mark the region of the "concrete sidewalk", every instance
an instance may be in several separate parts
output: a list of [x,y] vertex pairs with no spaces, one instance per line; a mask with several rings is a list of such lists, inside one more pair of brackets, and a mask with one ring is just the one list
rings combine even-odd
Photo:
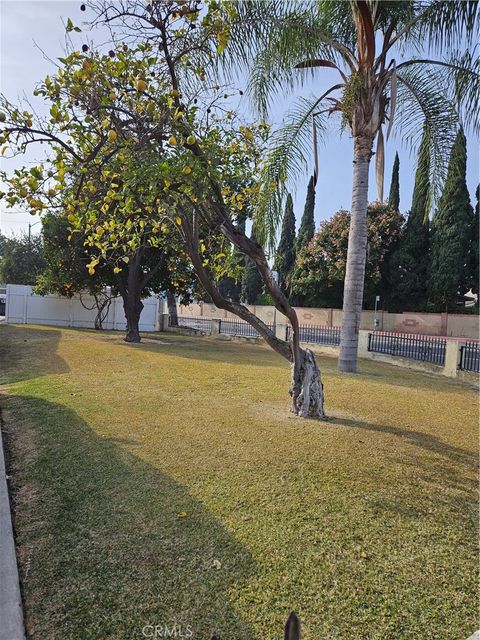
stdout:
[[25,640],[25,635],[22,606],[12,524],[8,491],[2,435],[0,422],[0,586],[0,640]]

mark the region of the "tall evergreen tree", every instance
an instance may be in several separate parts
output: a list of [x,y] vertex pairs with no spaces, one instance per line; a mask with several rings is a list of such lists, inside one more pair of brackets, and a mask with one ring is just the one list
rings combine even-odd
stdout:
[[479,228],[480,184],[476,190],[476,204],[470,232],[469,252],[468,271],[466,282],[466,290],[471,289],[473,293],[479,294],[480,285],[479,280],[479,235],[480,231]]
[[399,183],[399,170],[400,164],[399,160],[398,151],[395,156],[392,172],[392,176],[389,195],[388,203],[391,208],[395,211],[399,211],[400,198]]
[[440,310],[447,310],[455,305],[459,293],[465,293],[469,258],[470,233],[473,219],[473,212],[466,183],[466,164],[467,160],[466,139],[462,128],[460,128],[452,148],[447,175],[442,194],[432,221],[432,237],[430,279],[430,301],[434,307]]
[[283,219],[280,240],[277,249],[275,260],[275,270],[277,270],[279,277],[279,284],[285,293],[289,288],[289,279],[295,263],[296,252],[295,247],[295,216],[293,208],[293,201],[290,193],[288,194]]
[[306,201],[296,241],[296,253],[298,254],[301,249],[310,242],[315,232],[314,212],[315,204],[315,188],[314,177],[312,176],[308,184]]
[[389,305],[392,310],[415,310],[425,308],[427,301],[428,271],[429,257],[429,221],[428,217],[430,192],[430,141],[428,131],[425,126],[419,152],[411,209],[408,216],[404,237],[398,250],[392,256],[390,295]]

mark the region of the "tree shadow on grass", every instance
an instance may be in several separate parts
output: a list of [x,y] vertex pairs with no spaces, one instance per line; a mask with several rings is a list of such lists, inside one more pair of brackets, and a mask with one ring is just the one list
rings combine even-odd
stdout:
[[[379,469],[379,473],[387,475],[383,488],[374,477],[371,488],[365,491],[363,499],[372,511],[372,525],[380,514],[390,514],[415,527],[419,526],[419,535],[439,535],[438,531],[458,531],[457,535],[471,541],[470,549],[466,546],[463,551],[471,554],[470,571],[475,566],[477,551],[475,542],[478,538],[477,455],[472,451],[448,444],[437,436],[413,430],[332,416],[328,419],[330,424],[391,435],[412,445],[416,448],[401,448],[401,455],[393,442],[390,452],[385,446],[385,466],[392,467],[396,481],[390,485],[389,472]],[[448,548],[448,540],[443,543],[435,542],[439,550],[443,544]],[[430,528],[425,528],[425,523],[430,523]],[[418,453],[417,447],[426,453]],[[427,545],[431,544],[427,537]],[[474,585],[471,592],[475,593]]]
[[390,425],[384,425],[366,422],[355,419],[343,418],[332,415],[327,418],[329,424],[336,424],[341,426],[352,427],[358,429],[383,433],[408,440],[410,443],[423,449],[443,457],[455,463],[463,464],[473,469],[477,469],[477,456],[472,452],[462,448],[451,445],[434,435],[425,433],[418,431]]
[[[204,336],[189,336],[167,332],[155,334],[143,334],[141,344],[124,344],[128,348],[139,349],[183,358],[207,361],[229,362],[233,364],[288,368],[288,364],[283,358],[268,347],[264,342],[253,343],[225,339],[221,340]],[[444,393],[458,393],[459,389],[465,390],[472,385],[452,379],[446,379],[435,373],[418,371],[378,361],[361,358],[359,374],[338,374],[337,368],[337,356],[315,353],[323,374],[339,376],[344,379],[351,375],[352,379],[360,377],[368,382],[396,387],[432,389],[440,389]]]
[[76,413],[64,406],[29,396],[9,396],[6,401],[8,416],[6,427],[15,509],[15,519],[28,631],[34,637],[66,640],[141,638],[144,625],[176,626],[185,632],[189,626],[193,639],[208,639],[213,632],[224,638],[254,638],[253,631],[229,603],[229,590],[250,577],[254,570],[254,563],[248,552],[215,518],[207,508],[172,478],[106,438],[99,437]]
[[9,384],[26,380],[50,373],[57,374],[65,373],[70,370],[67,364],[56,352],[62,335],[61,331],[48,328],[42,329],[2,324],[0,328],[0,384]]
[[[406,367],[388,363],[377,360],[369,360],[362,357],[359,361],[359,373],[351,375],[361,375],[367,381],[376,384],[417,389],[430,389],[439,390],[443,393],[457,394],[459,390],[465,391],[466,390],[475,391],[473,383],[451,378],[444,377],[439,369],[438,373],[433,372],[416,370]],[[416,360],[411,363],[415,364]]]
[[155,337],[146,335],[142,336],[142,342],[138,344],[125,343],[125,348],[136,349],[189,359],[209,361],[227,362],[232,364],[277,367],[288,367],[288,362],[263,343],[258,344],[217,339],[208,337],[193,337],[166,333]]

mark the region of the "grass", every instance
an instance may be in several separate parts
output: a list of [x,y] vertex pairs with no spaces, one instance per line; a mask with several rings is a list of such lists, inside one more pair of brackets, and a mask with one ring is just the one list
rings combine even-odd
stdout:
[[215,632],[223,639],[279,639],[286,614],[294,608],[303,620],[305,640],[430,640],[465,639],[479,626],[476,614],[476,459],[478,414],[475,391],[458,383],[363,360],[359,376],[338,375],[333,358],[321,358],[329,422],[323,423],[291,417],[288,412],[289,367],[267,347],[161,334],[141,345],[126,345],[117,334],[6,325],[0,327],[1,382],[5,384],[3,411],[27,629],[31,638],[122,640],[141,638],[144,625],[178,625],[202,640]]

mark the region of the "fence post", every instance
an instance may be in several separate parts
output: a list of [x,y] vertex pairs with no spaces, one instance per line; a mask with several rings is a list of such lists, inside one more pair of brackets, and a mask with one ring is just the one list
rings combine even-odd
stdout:
[[220,333],[220,326],[221,320],[216,318],[212,318],[211,321],[211,334],[212,336],[221,334]]
[[358,354],[359,357],[369,357],[368,347],[370,330],[359,330]]
[[276,323],[275,326],[275,337],[281,340],[286,340],[287,338],[287,329],[289,325],[282,323]]
[[333,308],[328,308],[327,311],[327,325],[328,327],[332,327],[333,325]]
[[448,321],[448,314],[449,313],[445,312],[441,313],[440,322],[440,334],[441,336],[445,336],[447,335]]
[[160,320],[159,325],[159,331],[164,332],[168,330],[169,322],[169,314],[167,313],[162,313],[159,317]]
[[24,296],[23,315],[23,324],[27,324],[28,314],[28,295],[26,289],[24,289]]
[[458,367],[460,363],[461,347],[463,343],[453,340],[447,340],[446,345],[445,362],[442,374],[449,377],[457,377]]
[[160,315],[161,307],[163,312],[163,304],[161,304],[160,297],[156,297],[155,317],[154,330],[157,332],[161,330],[161,317]]

